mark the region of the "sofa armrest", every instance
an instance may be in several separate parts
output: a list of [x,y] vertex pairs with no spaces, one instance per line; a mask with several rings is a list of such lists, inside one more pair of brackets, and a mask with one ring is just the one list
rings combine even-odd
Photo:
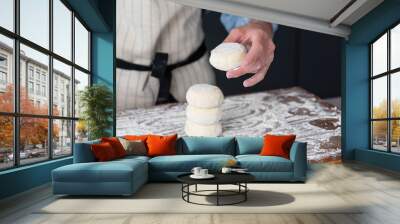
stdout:
[[290,155],[290,159],[293,163],[294,169],[293,174],[294,172],[294,180],[297,181],[304,181],[306,180],[307,166],[307,144],[303,142],[294,142],[291,148]]
[[76,143],[74,144],[73,163],[78,163],[95,162],[96,160],[91,150],[91,145],[94,144],[98,143],[100,141],[89,141],[91,142]]

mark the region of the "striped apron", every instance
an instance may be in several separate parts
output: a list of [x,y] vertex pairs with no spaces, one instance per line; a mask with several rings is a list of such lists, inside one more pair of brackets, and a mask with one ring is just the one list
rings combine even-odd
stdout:
[[[167,65],[177,64],[186,59],[201,46],[204,39],[204,35],[201,24],[201,9],[184,6],[170,1],[160,0],[117,0],[117,48],[116,50],[117,58],[127,62],[143,65],[150,66],[158,52],[168,53]],[[122,68],[117,68],[116,80],[117,90],[117,111],[123,111],[129,109],[150,107],[156,104],[160,87],[160,80],[156,77],[151,75],[152,71],[141,71]],[[215,84],[215,76],[208,62],[208,54],[204,54],[200,59],[192,63],[179,67],[173,69],[171,79],[169,93],[179,102],[185,102],[185,97],[187,89],[194,84],[203,83]]]

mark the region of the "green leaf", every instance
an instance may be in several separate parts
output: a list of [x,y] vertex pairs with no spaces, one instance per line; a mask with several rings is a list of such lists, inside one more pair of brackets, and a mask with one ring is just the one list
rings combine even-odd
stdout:
[[112,123],[113,96],[111,91],[104,85],[100,84],[96,84],[86,88],[78,94],[80,98],[79,105],[82,109],[82,113],[81,118],[86,122],[89,134],[89,139],[96,139],[107,136],[109,135],[107,129],[111,127]]

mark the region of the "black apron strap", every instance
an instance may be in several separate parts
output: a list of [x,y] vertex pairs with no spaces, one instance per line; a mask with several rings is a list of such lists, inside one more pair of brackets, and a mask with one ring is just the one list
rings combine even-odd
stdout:
[[[118,58],[116,60],[117,67],[123,69],[129,70],[144,71],[151,71],[151,75],[159,80],[160,85],[159,92],[157,100],[157,104],[165,103],[171,100],[172,96],[169,92],[172,78],[172,71],[177,68],[190,64],[200,59],[207,51],[204,40],[195,52],[194,52],[184,60],[175,64],[167,65],[168,59],[168,53],[163,53],[157,52],[150,66],[136,64],[128,62]],[[148,82],[149,76],[147,76],[146,80],[143,86],[143,90]]]
[[[159,79],[159,84],[160,84],[158,96],[157,101],[158,104],[163,103],[168,101],[170,97],[169,88],[170,90],[171,78],[171,72],[167,70],[168,54],[164,53],[156,53],[152,63],[152,71],[151,76],[152,76]],[[145,82],[144,87],[147,85],[148,79],[148,77]]]

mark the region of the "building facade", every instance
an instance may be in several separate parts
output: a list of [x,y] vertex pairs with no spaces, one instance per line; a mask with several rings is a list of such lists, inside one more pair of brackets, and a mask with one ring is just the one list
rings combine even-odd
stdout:
[[[32,58],[26,56],[25,52],[21,51],[20,58],[20,81],[21,93],[25,92],[34,109],[41,108],[42,111],[49,108],[49,101],[50,97],[53,97],[53,114],[62,117],[72,117],[72,75],[53,68],[53,90],[51,94],[49,92],[49,80],[50,78],[48,65],[46,65]],[[14,86],[13,61],[14,60],[12,47],[0,41],[0,95],[10,91],[7,86]],[[54,139],[55,148],[71,147],[63,145],[71,142],[72,134],[72,122],[65,120],[58,120],[53,123],[58,126],[58,134],[57,139]],[[23,105],[21,108],[21,113],[29,113],[29,111],[24,111]],[[80,81],[75,81],[76,86]],[[75,103],[79,105],[79,101]]]

